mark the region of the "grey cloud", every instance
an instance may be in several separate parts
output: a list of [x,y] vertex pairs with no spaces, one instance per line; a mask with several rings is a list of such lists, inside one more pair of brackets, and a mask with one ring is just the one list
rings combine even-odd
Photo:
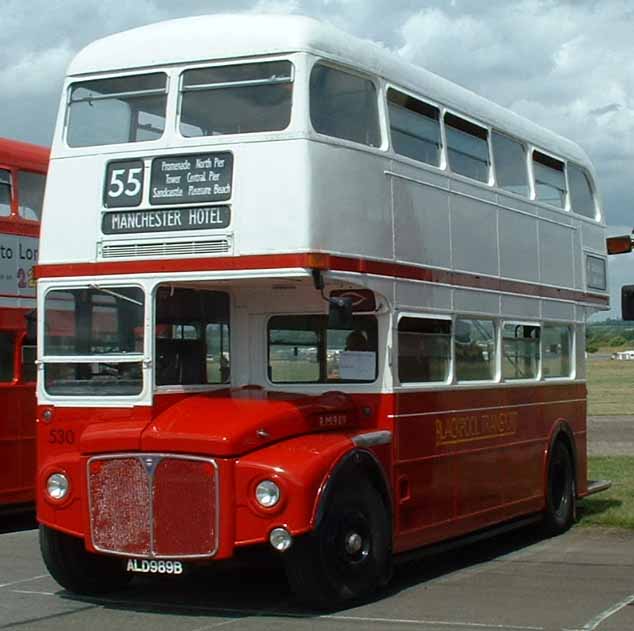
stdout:
[[353,34],[378,41],[395,52],[575,140],[587,150],[596,165],[609,222],[634,225],[634,211],[630,189],[634,159],[634,57],[630,54],[634,13],[630,0],[488,0],[270,0],[137,0],[133,4],[112,0],[4,0],[0,36],[0,84],[5,88],[1,95],[0,134],[45,144],[50,142],[65,67],[72,56],[90,41],[110,33],[161,20],[198,14],[255,10],[303,13],[332,23]]

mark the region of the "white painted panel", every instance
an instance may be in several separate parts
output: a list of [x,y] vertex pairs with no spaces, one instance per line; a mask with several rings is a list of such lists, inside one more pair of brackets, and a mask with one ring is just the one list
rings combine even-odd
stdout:
[[499,275],[497,236],[497,207],[486,203],[453,194],[450,201],[451,208],[452,245],[454,268],[459,270],[490,275]]
[[575,313],[574,304],[547,300],[543,300],[542,309],[544,321],[553,320],[561,320],[574,321],[575,317]]
[[537,219],[523,214],[505,211],[500,211],[500,253],[501,277],[537,282],[539,281],[539,251],[537,233]]
[[[310,190],[309,249],[341,253],[346,255],[388,259],[393,258],[393,243],[389,177],[385,174],[389,161],[385,156],[346,147],[311,141],[308,148],[311,162],[311,171],[308,178],[298,183]],[[289,218],[288,230],[295,230],[295,220],[292,214]]]
[[539,229],[540,234],[541,282],[545,284],[570,288],[574,286],[573,263],[573,230],[567,227],[558,225],[548,222],[541,222]]
[[514,296],[501,295],[501,309],[503,317],[511,317],[536,319],[540,319],[540,300],[533,298],[525,298]]
[[451,263],[451,251],[448,196],[446,192],[422,183],[418,183],[394,177],[392,178],[395,224],[395,244],[397,260],[439,267],[449,267]]
[[499,315],[500,311],[500,296],[495,294],[468,290],[455,290],[454,295],[454,308],[457,313],[478,313],[494,315]]
[[581,222],[581,230],[584,249],[590,249],[602,254],[606,254],[605,230],[602,226],[594,225],[585,222]]
[[397,284],[397,304],[401,310],[412,309],[447,310],[451,310],[451,296],[452,290],[447,287],[436,286],[431,284],[404,281]]

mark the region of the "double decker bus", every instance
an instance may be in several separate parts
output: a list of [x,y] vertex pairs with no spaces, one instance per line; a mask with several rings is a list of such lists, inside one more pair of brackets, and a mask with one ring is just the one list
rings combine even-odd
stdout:
[[[446,80],[408,64],[375,45],[306,18],[244,15],[198,17],[153,25],[106,37],[81,51],[68,68],[54,139],[38,272],[38,514],[42,555],[52,575],[71,592],[96,593],[123,587],[135,573],[180,574],[188,565],[217,563],[258,545],[270,546],[283,557],[291,587],[303,602],[329,608],[369,594],[389,580],[393,560],[421,548],[501,525],[540,521],[550,534],[565,531],[574,521],[576,500],[600,488],[587,478],[584,336],[586,317],[608,304],[604,223],[591,162],[578,146]],[[74,239],[58,239],[60,225],[73,225]]]
[[29,327],[27,316],[35,310],[36,292],[33,271],[37,259],[39,226],[49,152],[46,148],[0,137],[0,410],[0,511],[14,510],[34,503],[36,463],[35,448],[35,430],[36,408],[35,385],[36,376],[34,327]]

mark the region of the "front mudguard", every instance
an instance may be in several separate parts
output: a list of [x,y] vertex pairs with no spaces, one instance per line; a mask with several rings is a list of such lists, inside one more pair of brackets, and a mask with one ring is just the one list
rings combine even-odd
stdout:
[[[335,433],[325,433],[301,436],[284,441],[247,455],[237,460],[235,470],[236,526],[235,546],[243,546],[266,542],[272,529],[283,526],[295,537],[311,531],[317,525],[331,489],[340,477],[348,474],[351,466],[363,467],[362,474],[369,476],[384,498],[387,509],[391,516],[391,498],[384,460],[388,456],[389,448],[381,447],[378,457],[372,451],[357,448],[350,435]],[[258,505],[255,499],[255,488],[260,481],[270,479],[276,482],[281,490],[281,498],[277,505],[269,510]]]

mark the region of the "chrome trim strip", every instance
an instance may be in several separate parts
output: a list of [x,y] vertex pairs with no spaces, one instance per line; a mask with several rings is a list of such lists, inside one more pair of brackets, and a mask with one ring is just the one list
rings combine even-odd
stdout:
[[[219,546],[219,532],[220,522],[219,518],[220,502],[220,479],[218,466],[215,459],[177,454],[150,452],[132,452],[128,453],[109,454],[90,457],[87,461],[86,475],[88,504],[90,523],[90,532],[91,542],[95,550],[123,557],[147,559],[185,559],[208,558],[215,556]],[[150,556],[129,553],[102,548],[94,544],[94,534],[92,508],[92,502],[90,490],[90,466],[93,461],[99,461],[132,458],[140,461],[143,468],[147,471],[146,466],[142,459],[149,457],[158,458],[157,467],[161,460],[165,458],[203,462],[211,464],[214,469],[215,481],[215,520],[214,547],[210,552],[202,554],[176,555],[157,555],[154,551],[154,510],[153,499],[151,491],[154,471],[148,473],[148,479],[150,495]]]
[[391,444],[393,435],[391,431],[384,430],[382,431],[378,431],[361,434],[353,437],[352,441],[356,447],[370,447]]
[[[437,416],[449,414],[467,413],[494,410],[515,409],[520,408],[540,406],[545,406],[554,404],[571,403],[579,403],[586,402],[586,399],[571,399],[569,400],[558,400],[546,402],[534,402],[530,403],[474,408],[455,409],[443,410],[425,411],[410,413],[392,414],[388,414],[387,417],[393,419],[400,419],[434,415]],[[398,391],[402,393],[407,391]]]

